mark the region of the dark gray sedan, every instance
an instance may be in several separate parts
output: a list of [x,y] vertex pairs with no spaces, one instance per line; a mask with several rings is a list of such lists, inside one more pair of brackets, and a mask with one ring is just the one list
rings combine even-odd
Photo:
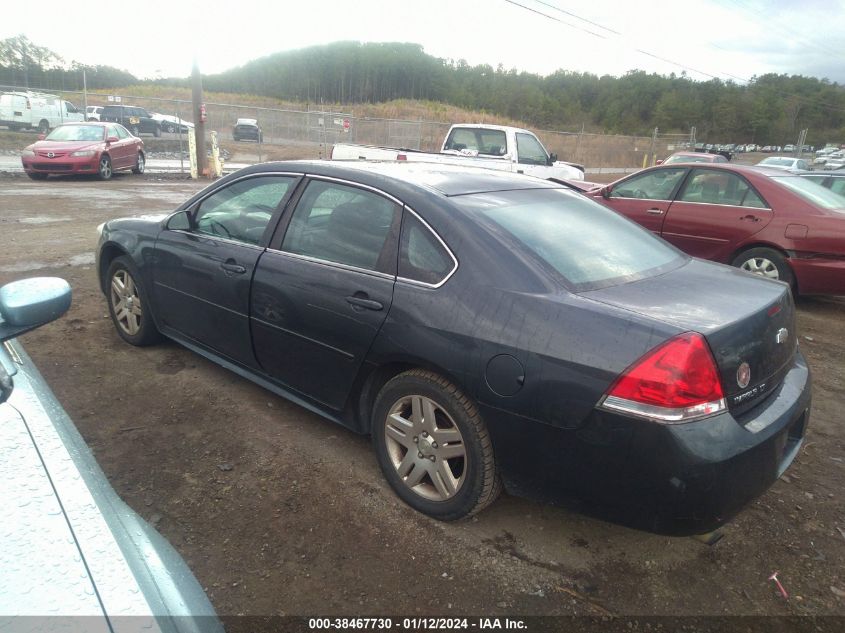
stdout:
[[605,207],[553,183],[512,174],[421,164],[290,162],[255,165],[216,182],[165,217],[111,220],[102,227],[97,256],[98,273],[118,335],[133,345],[147,345],[165,335],[237,373],[356,432],[372,434],[378,462],[394,491],[413,508],[443,520],[458,519],[488,506],[503,486],[517,494],[559,501],[578,499],[586,511],[645,529],[675,534],[704,532],[724,523],[786,470],[799,450],[810,415],[810,375],[797,345],[793,302],[788,285],[689,257]]

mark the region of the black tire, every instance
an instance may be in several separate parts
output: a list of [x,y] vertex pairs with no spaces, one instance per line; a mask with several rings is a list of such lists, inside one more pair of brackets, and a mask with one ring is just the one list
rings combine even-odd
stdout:
[[98,166],[98,170],[97,175],[100,180],[108,180],[112,177],[113,173],[113,169],[112,164],[110,158],[107,154],[102,154],[99,160]]
[[49,174],[39,173],[27,172],[27,174],[32,180],[36,180],[41,181],[46,180]]
[[[437,519],[446,521],[457,520],[481,511],[496,499],[501,490],[501,482],[496,469],[492,443],[488,432],[475,404],[454,385],[444,378],[430,371],[418,369],[399,374],[385,384],[377,396],[373,409],[372,436],[378,462],[387,481],[402,500],[414,509]],[[439,473],[446,469],[451,483],[436,482],[431,472]],[[396,415],[408,424],[397,437]],[[434,421],[424,421],[423,411],[431,411]],[[411,427],[414,417],[421,423]]]
[[176,131],[175,127],[173,124],[167,123],[163,125],[163,131],[164,131],[168,133],[172,133]]
[[794,293],[797,289],[794,275],[785,257],[779,251],[764,247],[747,249],[734,258],[732,265],[752,273],[786,282],[792,287]]
[[50,129],[49,122],[45,120],[41,120],[39,123],[38,128],[39,133],[46,134],[50,131]]
[[161,336],[156,327],[151,313],[148,297],[133,264],[125,255],[114,259],[108,267],[106,294],[110,316],[119,336],[128,343],[135,346],[148,346],[160,340]]
[[241,140],[237,135],[233,135],[233,139],[235,142],[239,142]]
[[136,166],[132,168],[132,172],[139,175],[143,174],[145,170],[145,157],[143,152],[139,152],[137,156],[136,162]]

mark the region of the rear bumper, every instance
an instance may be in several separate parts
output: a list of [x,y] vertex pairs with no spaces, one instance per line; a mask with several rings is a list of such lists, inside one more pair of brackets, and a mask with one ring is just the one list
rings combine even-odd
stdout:
[[804,258],[794,257],[789,260],[797,280],[799,294],[824,294],[845,295],[845,258],[828,258],[822,257]]
[[799,451],[809,420],[811,397],[811,377],[805,361],[799,351],[783,382],[766,400],[736,419],[730,412],[685,424],[671,425],[635,419],[596,410],[581,429],[569,430],[506,415],[497,410],[483,408],[507,489],[516,494],[569,505],[576,501],[579,510],[618,523],[661,534],[686,535],[708,532],[727,522],[751,501],[768,489],[793,461]]

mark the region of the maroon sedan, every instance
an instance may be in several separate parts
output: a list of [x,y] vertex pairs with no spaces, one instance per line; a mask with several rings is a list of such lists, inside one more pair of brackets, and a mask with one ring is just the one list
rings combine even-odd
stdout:
[[143,173],[145,166],[144,145],[142,140],[132,135],[121,125],[114,123],[87,122],[65,124],[57,127],[45,138],[25,148],[21,153],[23,168],[31,179],[42,180],[51,174],[95,174],[102,180],[110,179],[114,171],[129,169],[138,174]]
[[789,283],[797,294],[845,294],[845,199],[809,180],[780,170],[725,164],[685,164],[653,167],[590,192],[606,205],[642,225],[693,256],[733,265],[754,273]]

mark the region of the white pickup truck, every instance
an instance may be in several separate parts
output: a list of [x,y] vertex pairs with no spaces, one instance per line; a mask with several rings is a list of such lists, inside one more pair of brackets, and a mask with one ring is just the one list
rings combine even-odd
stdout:
[[526,174],[549,180],[584,180],[584,166],[558,161],[556,154],[549,154],[537,137],[530,131],[514,127],[479,124],[458,124],[451,126],[439,153],[430,153],[414,150],[390,148],[352,144],[335,144],[330,157],[334,160],[391,160],[429,162],[458,165],[464,165]]

